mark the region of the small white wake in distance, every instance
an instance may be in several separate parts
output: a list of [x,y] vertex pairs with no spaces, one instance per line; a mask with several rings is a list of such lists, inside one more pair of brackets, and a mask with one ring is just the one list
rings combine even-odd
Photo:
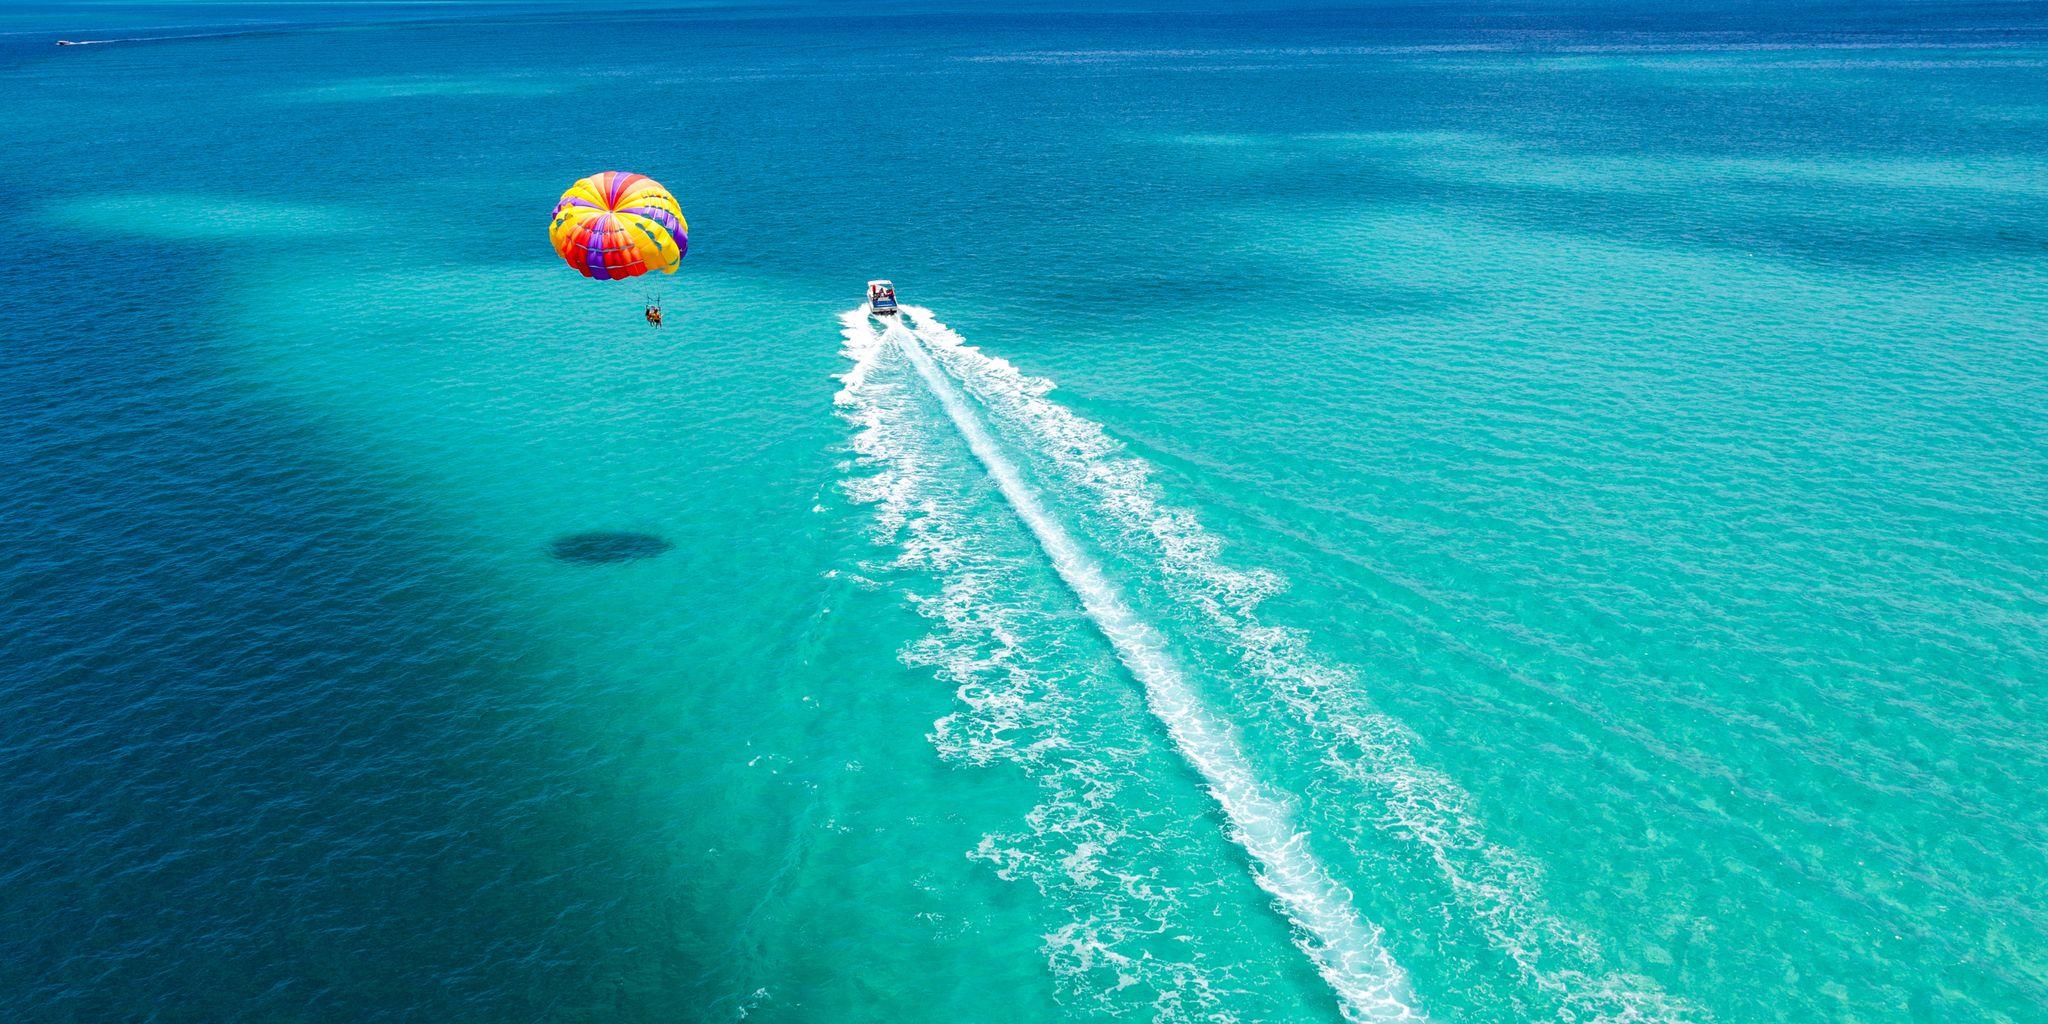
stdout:
[[[899,324],[888,327],[884,340],[898,346],[937,399],[968,446],[1121,661],[1143,687],[1148,707],[1164,725],[1176,747],[1200,776],[1232,826],[1232,837],[1254,861],[1256,881],[1281,907],[1296,926],[1298,942],[1340,998],[1346,1018],[1363,1022],[1422,1021],[1405,972],[1386,949],[1380,929],[1358,916],[1348,892],[1321,863],[1304,833],[1294,827],[1291,801],[1256,778],[1231,726],[1209,709],[1169,654],[1161,635],[1135,613],[1097,563],[1042,503],[1037,493],[984,426],[974,409],[909,328]],[[869,366],[859,364],[846,377],[849,388],[858,386]]]
[[[1511,961],[1526,982],[1557,1001],[1559,1018],[1603,1024],[1668,1024],[1705,1019],[1700,1009],[1665,993],[1649,978],[1603,970],[1596,944],[1543,907],[1539,865],[1488,838],[1466,791],[1447,775],[1418,761],[1406,727],[1372,707],[1350,672],[1316,658],[1301,631],[1261,623],[1255,607],[1282,585],[1274,574],[1226,567],[1219,556],[1223,543],[1190,513],[1170,506],[1151,479],[1151,469],[1093,423],[1047,397],[1053,385],[969,344],[922,307],[902,307],[917,323],[916,351],[942,381],[956,380],[992,418],[1018,433],[1133,544],[1140,546],[1189,620],[1184,626],[1223,645],[1236,659],[1227,671],[1264,691],[1263,703],[1306,724],[1315,743],[1305,752],[1320,759],[1324,770],[1353,789],[1361,807],[1377,806],[1376,819],[1360,826],[1419,844],[1451,891],[1445,911],[1460,910],[1466,918],[1446,925],[1476,924],[1488,943]],[[1369,837],[1356,834],[1346,847],[1363,861],[1371,858]]]
[[168,35],[117,37],[97,39],[65,40],[61,45],[72,46],[79,46],[170,41],[201,40],[231,38],[262,34],[273,34],[278,30],[252,29],[224,32]]

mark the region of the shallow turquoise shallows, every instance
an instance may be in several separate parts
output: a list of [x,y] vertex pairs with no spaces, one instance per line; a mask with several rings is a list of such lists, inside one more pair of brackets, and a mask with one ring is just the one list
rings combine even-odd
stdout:
[[[1189,13],[908,4],[667,9],[558,3],[10,5],[0,21],[0,841],[0,1021],[494,1024],[1224,1022],[2039,1024],[2048,993],[2048,15],[2032,4],[1549,5],[1531,4]],[[649,173],[678,196],[691,228],[683,272],[654,284],[585,281],[549,248],[549,210],[571,181],[610,169]],[[867,279],[893,279],[905,312],[885,323],[859,310]]]

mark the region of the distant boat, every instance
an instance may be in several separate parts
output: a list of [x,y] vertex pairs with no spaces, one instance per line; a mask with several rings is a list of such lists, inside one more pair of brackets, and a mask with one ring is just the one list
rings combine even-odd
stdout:
[[61,39],[56,41],[56,45],[61,46],[67,46],[80,45],[79,42]]

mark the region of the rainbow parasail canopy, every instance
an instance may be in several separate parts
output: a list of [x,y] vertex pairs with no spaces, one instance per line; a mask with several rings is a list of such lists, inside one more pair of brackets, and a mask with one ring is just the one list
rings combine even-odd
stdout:
[[651,271],[674,273],[687,249],[687,224],[674,197],[656,181],[641,174],[609,171],[582,178],[563,193],[555,208],[549,234],[555,250],[570,265],[587,277],[600,280],[615,280],[636,277]]

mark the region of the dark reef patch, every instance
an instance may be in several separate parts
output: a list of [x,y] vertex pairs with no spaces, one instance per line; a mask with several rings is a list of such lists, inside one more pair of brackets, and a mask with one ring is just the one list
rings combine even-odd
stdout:
[[672,549],[674,545],[660,537],[647,533],[607,531],[594,531],[566,535],[557,538],[549,544],[550,555],[559,561],[581,565],[609,564],[655,557]]

